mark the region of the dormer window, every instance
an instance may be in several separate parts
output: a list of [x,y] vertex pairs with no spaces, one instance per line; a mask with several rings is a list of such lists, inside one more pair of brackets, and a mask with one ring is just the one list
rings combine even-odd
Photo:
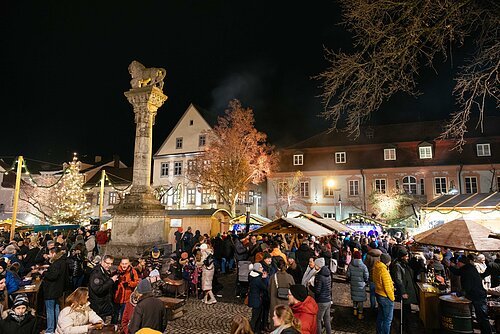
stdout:
[[206,135],[200,135],[199,138],[199,147],[202,147],[206,145]]
[[177,138],[176,139],[176,149],[182,149],[183,143],[183,138],[181,137]]
[[336,152],[335,155],[335,163],[339,164],[342,163],[346,163],[346,152]]
[[433,156],[432,151],[432,146],[428,145],[430,146],[420,146],[419,149],[419,158],[422,159],[432,159]]
[[477,152],[477,156],[480,157],[487,156],[491,156],[490,144],[488,143],[486,144],[477,144],[476,146]]
[[396,160],[396,149],[394,148],[390,148],[388,149],[384,149],[384,160]]
[[303,154],[297,154],[293,156],[293,165],[303,165]]

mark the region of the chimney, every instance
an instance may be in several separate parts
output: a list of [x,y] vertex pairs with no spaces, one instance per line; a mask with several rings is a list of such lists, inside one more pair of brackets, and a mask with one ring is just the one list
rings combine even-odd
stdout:
[[114,162],[113,167],[118,168],[120,168],[120,159],[119,155],[113,155],[113,160]]
[[102,156],[95,156],[95,163],[97,163],[101,162],[102,158]]

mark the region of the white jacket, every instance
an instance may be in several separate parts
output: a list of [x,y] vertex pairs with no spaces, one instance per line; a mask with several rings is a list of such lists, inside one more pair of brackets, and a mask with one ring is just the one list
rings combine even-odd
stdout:
[[88,331],[88,326],[103,321],[90,307],[88,303],[74,310],[73,311],[70,307],[66,307],[60,312],[55,333],[58,334],[86,334]]

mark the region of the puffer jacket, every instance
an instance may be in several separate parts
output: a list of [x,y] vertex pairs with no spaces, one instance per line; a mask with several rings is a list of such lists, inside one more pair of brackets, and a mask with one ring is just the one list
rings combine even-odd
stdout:
[[366,293],[365,288],[368,283],[369,278],[369,274],[367,266],[359,259],[354,259],[350,264],[347,271],[347,278],[349,279],[350,283],[351,299],[356,302],[366,301]]
[[302,302],[297,303],[290,306],[295,317],[299,319],[301,323],[301,328],[302,334],[316,334],[317,330],[317,320],[318,306],[312,297],[309,296]]
[[90,308],[89,303],[85,304],[72,310],[69,306],[64,308],[60,313],[58,319],[55,334],[84,334],[88,332],[90,324],[93,324],[104,321]]
[[258,308],[262,306],[262,302],[267,298],[268,290],[264,280],[261,273],[252,270],[249,275],[249,285],[248,302],[248,306],[254,308]]
[[367,254],[364,263],[367,267],[369,272],[369,279],[372,283],[373,281],[373,274],[372,270],[375,263],[380,261],[380,257],[382,253],[382,251],[378,249],[371,249]]
[[403,300],[404,304],[418,304],[418,293],[413,274],[413,270],[409,267],[408,263],[406,263],[402,260],[396,260],[391,267],[391,275],[394,281],[395,286],[398,297],[398,300],[401,299],[403,294],[407,294],[408,298]]
[[394,285],[389,272],[387,265],[379,261],[374,264],[373,271],[373,281],[375,284],[375,293],[381,296],[389,298],[391,301],[395,301],[394,289]]
[[331,273],[327,266],[323,266],[318,272],[315,276],[313,289],[314,291],[314,298],[317,303],[327,303],[331,302],[332,287],[331,282]]

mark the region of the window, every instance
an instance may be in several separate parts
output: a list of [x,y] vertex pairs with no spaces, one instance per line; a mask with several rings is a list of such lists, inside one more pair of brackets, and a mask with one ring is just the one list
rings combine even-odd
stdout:
[[302,154],[298,154],[293,156],[293,165],[303,165],[303,156]]
[[202,147],[206,145],[206,135],[200,135],[199,138],[199,147]]
[[424,179],[420,179],[420,195],[425,195],[425,181]]
[[443,194],[447,193],[447,182],[446,177],[437,177],[434,179],[435,183],[435,189],[434,187],[435,194]]
[[174,176],[178,176],[182,175],[182,162],[177,161],[179,162],[174,162]]
[[108,201],[110,205],[113,205],[118,204],[119,200],[118,193],[116,192],[110,192],[109,195],[109,201]]
[[249,190],[248,193],[248,203],[250,204],[254,204],[254,200],[255,192],[253,190]]
[[346,152],[336,152],[335,155],[335,163],[346,163]]
[[194,120],[190,120],[189,123],[190,127],[191,126],[194,124]]
[[476,145],[477,151],[477,156],[491,156],[490,145],[491,144],[478,144]]
[[397,179],[395,181],[395,189],[398,190],[400,189],[400,181],[401,180]]
[[326,218],[335,219],[335,213],[323,213],[323,217]]
[[500,176],[497,176],[497,191],[500,192]]
[[210,201],[211,194],[210,189],[203,188],[202,191],[202,204],[208,204]]
[[422,159],[432,159],[432,147],[430,146],[421,146],[423,147],[419,147],[419,158]]
[[477,178],[475,177],[465,177],[465,192],[469,194],[476,193],[478,192],[477,182]]
[[179,203],[180,201],[180,192],[181,191],[178,190],[174,191],[174,192],[172,196],[172,203],[175,204]]
[[299,191],[300,197],[309,197],[309,181],[301,181]]
[[411,194],[417,194],[417,182],[415,177],[411,176],[407,176],[403,178],[403,188],[406,193]]
[[329,187],[325,181],[324,188],[324,196],[328,196],[329,197],[334,196],[334,187],[330,186]]
[[167,205],[168,203],[168,197],[166,193],[164,193],[160,199],[161,204]]
[[384,179],[375,179],[375,191],[379,193],[385,194],[386,192],[386,180]]
[[181,137],[177,138],[176,139],[176,149],[182,149],[183,143],[183,138]]
[[168,177],[169,173],[169,164],[168,162],[165,162],[161,163],[161,168],[160,177]]
[[196,189],[194,188],[188,188],[187,191],[187,204],[195,204],[196,193]]
[[358,196],[359,194],[359,180],[349,180],[349,196]]
[[86,199],[86,202],[92,205],[94,194],[92,193],[87,194],[85,195]]
[[396,149],[392,148],[390,149],[384,149],[384,160],[396,160]]
[[194,165],[195,161],[193,160],[188,160],[187,163],[187,170],[188,172],[192,172],[194,168]]
[[286,192],[287,186],[287,182],[279,182],[278,185],[278,196],[281,197],[285,196],[287,191]]

